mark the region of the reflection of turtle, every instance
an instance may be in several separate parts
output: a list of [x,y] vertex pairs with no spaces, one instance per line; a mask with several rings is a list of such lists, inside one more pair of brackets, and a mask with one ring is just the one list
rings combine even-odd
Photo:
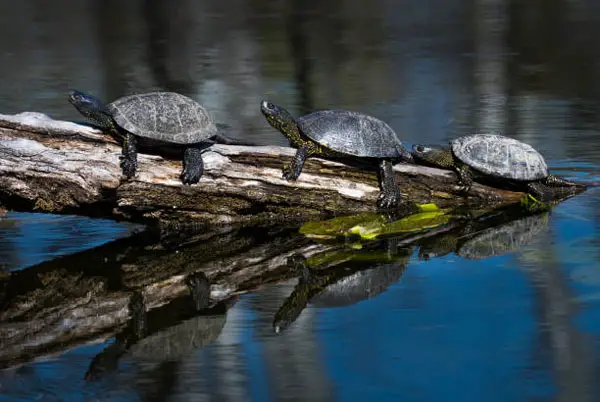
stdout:
[[551,187],[586,188],[583,184],[567,181],[549,173],[546,162],[541,154],[529,145],[514,139],[500,135],[488,134],[477,134],[460,137],[452,141],[450,147],[439,147],[414,144],[412,153],[416,161],[424,162],[438,167],[455,169],[459,177],[459,181],[465,192],[469,191],[474,178],[487,178],[499,183],[503,183],[517,189],[526,191],[545,200],[551,198]]
[[[410,254],[403,249],[398,260],[392,263],[380,264],[364,270],[364,262],[358,263],[362,268],[349,269],[345,266],[326,270],[321,272],[309,267],[307,261],[303,256],[296,254],[288,259],[288,264],[292,265],[299,275],[299,282],[293,291],[281,306],[274,316],[273,328],[276,333],[280,333],[296,320],[309,301],[316,306],[329,307],[348,306],[374,297],[386,291],[389,285],[398,281],[403,273]],[[386,247],[390,246],[385,242]]]
[[173,361],[189,355],[192,350],[203,347],[218,337],[225,323],[226,317],[222,312],[218,313],[206,309],[209,303],[210,285],[204,273],[195,273],[186,278],[186,282],[191,293],[193,301],[193,309],[189,308],[189,299],[183,308],[178,306],[167,306],[160,316],[157,324],[152,325],[146,311],[142,295],[138,292],[134,293],[130,300],[129,307],[132,317],[126,329],[116,337],[115,342],[106,348],[94,358],[85,376],[86,380],[98,378],[103,372],[116,369],[119,359],[126,354],[137,360],[160,362]]
[[137,160],[138,140],[143,138],[144,144],[153,147],[183,148],[183,170],[180,178],[184,184],[193,184],[199,181],[203,173],[203,161],[201,155],[209,146],[217,142],[224,143],[236,143],[220,135],[211,115],[200,104],[181,94],[170,92],[157,92],[127,96],[105,105],[90,95],[74,90],[69,93],[69,101],[86,117],[101,128],[106,129],[122,143],[122,155],[121,166],[124,176],[134,177],[138,166]]
[[392,128],[383,121],[370,116],[355,112],[340,110],[327,110],[319,111],[294,119],[285,109],[264,100],[261,105],[261,111],[272,126],[280,131],[289,139],[292,146],[298,149],[290,165],[284,168],[283,177],[288,180],[296,180],[301,173],[306,159],[311,156],[318,156],[340,158],[348,160],[359,158],[366,162],[370,161],[379,163],[379,168],[381,192],[378,201],[378,205],[383,208],[397,207],[401,196],[392,168],[392,161],[412,162],[412,156],[404,147]]
[[483,229],[477,230],[474,225],[468,225],[468,230],[463,230],[459,233],[453,233],[432,238],[427,244],[423,244],[419,251],[419,256],[424,259],[441,256],[453,252],[463,258],[473,260],[480,260],[515,252],[532,241],[539,237],[539,233],[547,227],[548,213],[532,215]]

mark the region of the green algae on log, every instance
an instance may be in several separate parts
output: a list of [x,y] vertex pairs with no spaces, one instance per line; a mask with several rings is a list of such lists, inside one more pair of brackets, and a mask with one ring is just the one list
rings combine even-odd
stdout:
[[[112,138],[89,126],[52,119],[40,113],[27,112],[16,115],[0,115],[0,204],[16,210],[78,214],[148,222],[253,223],[311,219],[333,215],[375,212],[378,187],[376,173],[334,161],[312,158],[307,161],[303,173],[296,182],[289,182],[281,177],[281,169],[294,155],[295,149],[275,146],[245,146],[215,145],[204,155],[205,174],[197,185],[185,186],[180,183],[181,160],[158,155],[140,154],[138,175],[132,180],[123,180],[119,165],[120,147]],[[435,203],[439,208],[452,208],[465,205],[493,207],[519,203],[525,194],[475,184],[467,197],[461,195],[454,172],[413,165],[397,164],[394,168],[406,205]]]

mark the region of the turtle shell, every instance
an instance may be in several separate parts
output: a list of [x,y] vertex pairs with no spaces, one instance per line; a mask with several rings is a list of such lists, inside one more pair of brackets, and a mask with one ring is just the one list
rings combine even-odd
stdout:
[[128,354],[138,360],[160,361],[163,360],[177,360],[190,355],[195,350],[206,346],[215,340],[221,332],[226,322],[226,315],[222,315],[204,316],[202,315],[191,318],[171,327],[165,328],[142,339],[130,347]]
[[327,148],[345,154],[360,157],[389,158],[396,158],[400,156],[398,149],[403,147],[394,130],[386,123],[376,118],[356,112],[340,110],[325,110],[315,112],[301,117],[296,120],[298,126],[302,133],[314,141]]
[[135,135],[156,140],[180,144],[187,144],[200,142],[214,136],[218,131],[211,115],[199,104],[193,100],[181,94],[170,92],[155,92],[151,93],[133,95],[121,98],[109,104],[108,107],[116,123],[122,128]]
[[490,176],[521,181],[533,181],[542,179],[548,176],[548,170],[546,162],[541,154],[529,145],[514,139],[499,135],[489,134],[475,134],[457,138],[451,142],[452,152],[459,160],[478,171]]
[[519,251],[523,247],[539,238],[542,232],[547,229],[548,217],[548,213],[543,213],[512,221],[505,224],[484,230],[465,242],[459,249],[457,254],[465,259],[478,260],[499,256]]

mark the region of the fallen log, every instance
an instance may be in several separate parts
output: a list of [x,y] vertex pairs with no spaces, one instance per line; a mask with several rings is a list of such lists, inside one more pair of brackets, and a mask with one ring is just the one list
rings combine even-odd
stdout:
[[[89,126],[63,121],[54,120],[43,114],[27,112],[16,115],[0,115],[0,203],[6,207],[18,210],[100,216],[144,222],[244,223],[281,221],[374,211],[379,190],[375,173],[333,161],[312,158],[307,161],[303,173],[295,183],[281,179],[281,168],[294,155],[295,149],[275,146],[245,146],[215,145],[204,155],[205,173],[198,185],[184,186],[178,181],[182,161],[156,155],[140,154],[138,175],[132,180],[122,180],[119,164],[120,148],[112,138]],[[397,164],[394,169],[407,205],[434,203],[442,208],[466,205],[491,207],[518,203],[525,194],[475,184],[467,197],[461,194],[453,172],[414,165]]]

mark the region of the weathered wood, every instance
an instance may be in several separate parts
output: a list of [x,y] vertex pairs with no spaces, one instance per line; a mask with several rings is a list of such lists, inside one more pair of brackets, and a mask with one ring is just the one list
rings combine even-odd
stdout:
[[[129,181],[122,179],[119,164],[120,148],[112,138],[91,127],[52,119],[37,113],[23,113],[15,116],[0,115],[0,202],[6,207],[22,210],[60,213],[65,212],[95,216],[103,216],[148,222],[152,221],[222,223],[270,221],[374,211],[378,191],[376,174],[337,162],[314,158],[309,159],[298,181],[289,182],[281,178],[281,168],[294,154],[294,149],[272,146],[257,147],[216,145],[204,154],[205,173],[198,185],[184,186],[179,181],[181,161],[161,156],[139,154],[140,169],[136,178]],[[407,204],[434,203],[441,207],[453,207],[464,204],[493,206],[517,203],[525,194],[475,184],[468,197],[464,197],[456,184],[456,176],[453,172],[413,165],[398,164],[394,168]]]

